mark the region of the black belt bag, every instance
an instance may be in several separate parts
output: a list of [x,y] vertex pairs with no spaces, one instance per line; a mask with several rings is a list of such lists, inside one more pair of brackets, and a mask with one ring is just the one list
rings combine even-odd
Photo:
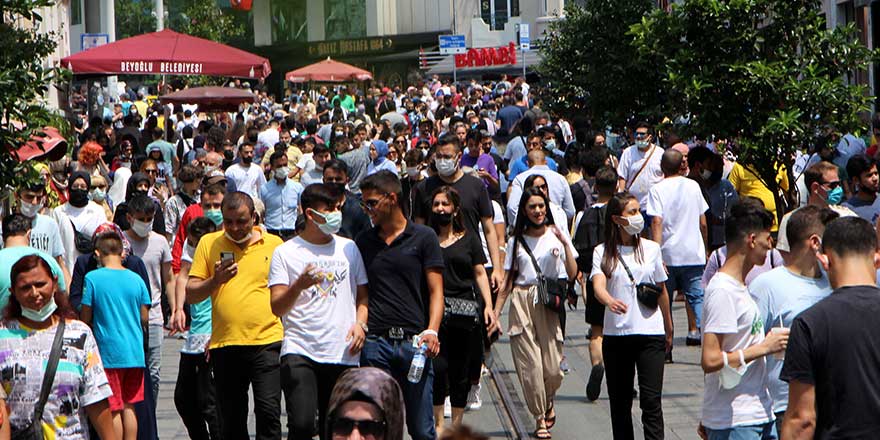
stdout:
[[519,241],[532,261],[533,266],[537,275],[538,284],[537,284],[539,300],[543,306],[556,312],[560,312],[564,310],[567,285],[567,279],[552,279],[544,276],[539,266],[537,261],[527,243],[520,237]]
[[479,323],[479,303],[474,300],[444,297],[444,308],[443,325],[448,328],[466,330],[471,330]]
[[652,283],[644,283],[644,282],[636,284],[633,275],[621,256],[617,257],[625,270],[631,282],[635,284],[637,300],[643,304],[647,308],[654,310],[658,307],[658,301],[659,297],[663,292],[662,286]]

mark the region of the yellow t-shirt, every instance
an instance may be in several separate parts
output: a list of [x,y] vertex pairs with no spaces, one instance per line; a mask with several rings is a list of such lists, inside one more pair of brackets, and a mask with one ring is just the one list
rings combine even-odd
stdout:
[[[220,252],[232,252],[238,267],[238,274],[212,294],[212,332],[210,349],[236,345],[265,345],[282,340],[283,332],[281,321],[271,311],[268,275],[272,255],[276,247],[283,243],[280,238],[262,231],[261,239],[243,250],[224,236],[223,230],[202,236],[195,253],[189,276],[205,280],[214,276],[214,263],[220,261]],[[255,227],[254,231],[261,231]]]
[[[728,177],[728,179],[738,193],[740,197],[755,197],[759,199],[763,202],[764,206],[773,216],[773,224],[771,231],[778,231],[778,222],[774,195],[761,181],[755,173],[736,162]],[[776,179],[779,186],[783,191],[787,191],[789,186],[786,169],[783,167],[779,167]]]

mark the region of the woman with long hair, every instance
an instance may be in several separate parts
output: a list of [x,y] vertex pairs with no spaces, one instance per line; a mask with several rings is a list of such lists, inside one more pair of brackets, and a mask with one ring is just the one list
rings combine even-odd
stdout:
[[101,145],[95,142],[86,142],[79,150],[77,154],[77,161],[71,164],[73,173],[79,171],[89,174],[91,176],[100,176],[104,177],[106,181],[110,181],[108,166],[104,162],[103,157],[105,150]]
[[[452,426],[461,425],[471,385],[468,374],[472,351],[470,347],[474,338],[483,338],[478,326],[485,321],[489,332],[494,330],[496,320],[492,307],[491,290],[484,265],[487,261],[478,235],[467,232],[463,222],[460,197],[457,191],[448,185],[436,189],[432,195],[430,225],[437,233],[443,255],[445,267],[443,274],[444,297],[447,304],[447,314],[441,326],[439,337],[441,344],[440,354],[434,361],[434,390],[433,395],[435,427],[439,435],[443,428],[445,398],[449,396],[452,409]],[[463,305],[472,305],[475,315],[471,319],[455,313]],[[483,299],[481,308],[477,295]]]
[[542,304],[539,294],[539,283],[544,279],[554,282],[573,279],[577,276],[576,251],[554,222],[549,212],[549,199],[539,188],[531,188],[524,191],[519,203],[519,209],[513,232],[508,241],[504,265],[505,281],[495,308],[496,316],[500,314],[508,297],[512,296],[509,314],[509,333],[517,375],[522,386],[527,407],[536,420],[535,436],[540,439],[551,439],[550,429],[554,426],[556,419],[553,401],[562,381],[563,375],[560,369],[563,337],[558,313]]
[[[113,427],[108,397],[112,394],[95,340],[89,327],[76,319],[64,293],[59,290],[58,281],[52,274],[49,263],[38,255],[27,255],[18,260],[11,268],[11,295],[0,326],[0,352],[5,353],[0,362],[0,384],[6,395],[5,400],[9,410],[8,422],[13,432],[23,430],[33,423],[38,423],[36,430],[52,438],[83,439],[89,438],[85,416],[103,439],[117,438]],[[64,332],[58,364],[40,420],[33,420],[37,403],[34,396],[39,396],[57,331]]]
[[[672,345],[673,327],[668,296],[664,282],[667,277],[658,243],[639,237],[644,222],[638,199],[626,191],[615,195],[608,203],[605,218],[605,241],[593,250],[591,279],[597,300],[605,306],[602,351],[606,374],[614,439],[633,439],[632,412],[634,370],[638,372],[639,397],[645,439],[661,439],[665,436],[661,400],[665,352]],[[659,292],[652,300],[638,297],[638,291],[644,282],[659,287]]]

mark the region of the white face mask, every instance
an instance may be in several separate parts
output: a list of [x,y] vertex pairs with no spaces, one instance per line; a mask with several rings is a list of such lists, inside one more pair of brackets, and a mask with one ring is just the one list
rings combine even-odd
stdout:
[[20,211],[23,216],[30,218],[34,218],[39,212],[43,207],[42,203],[35,204],[31,204],[23,201],[21,201],[20,206]]
[[32,321],[37,322],[43,322],[47,320],[54,312],[57,308],[57,304],[55,303],[54,298],[50,298],[50,300],[45,306],[38,310],[30,309],[23,306],[21,308],[21,312],[23,317]]
[[700,174],[703,180],[709,180],[712,174],[711,170],[703,169]]
[[137,235],[142,238],[148,237],[150,232],[152,229],[153,222],[143,222],[138,220],[134,220],[131,224],[131,230]]
[[225,237],[229,240],[236,244],[240,245],[249,242],[253,235],[253,232],[249,232],[246,236],[241,239],[237,240],[232,238],[228,233],[229,232],[224,232]]
[[439,175],[446,177],[452,176],[457,171],[457,165],[455,159],[435,159],[435,164]]
[[623,226],[624,231],[628,234],[632,235],[636,235],[640,234],[644,227],[644,217],[639,213],[632,216],[626,217],[622,217],[629,222],[627,225]]
[[289,168],[287,167],[283,167],[281,168],[277,168],[274,172],[274,178],[277,180],[284,180],[288,177],[289,173]]
[[418,175],[419,172],[418,167],[408,167],[407,166],[406,171],[407,176],[413,177]]

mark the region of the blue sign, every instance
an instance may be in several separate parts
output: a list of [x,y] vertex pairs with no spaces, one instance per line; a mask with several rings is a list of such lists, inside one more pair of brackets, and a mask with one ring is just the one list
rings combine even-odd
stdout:
[[440,53],[444,55],[455,54],[461,54],[466,53],[467,47],[465,35],[439,35],[439,43]]
[[519,25],[519,41],[521,50],[526,51],[530,51],[530,32],[529,25],[524,23]]

